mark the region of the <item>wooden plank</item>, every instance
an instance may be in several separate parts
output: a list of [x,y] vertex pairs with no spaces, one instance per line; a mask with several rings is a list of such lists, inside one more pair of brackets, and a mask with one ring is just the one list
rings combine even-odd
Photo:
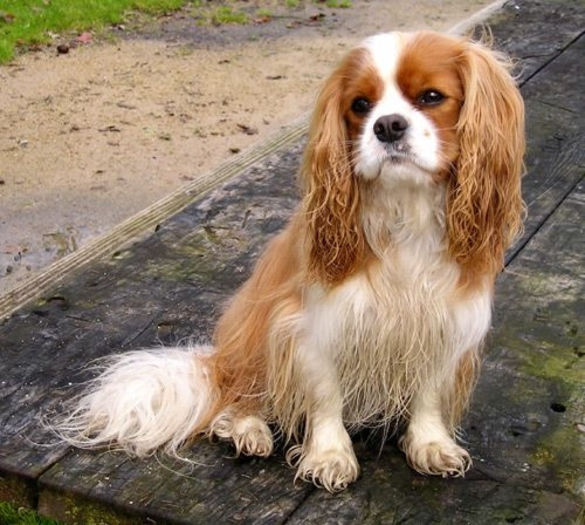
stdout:
[[[62,447],[37,447],[30,442],[45,443],[51,439],[38,425],[38,416],[68,395],[68,383],[88,377],[86,373],[72,374],[95,357],[122,350],[179,341],[187,337],[207,338],[223,302],[244,278],[267,239],[282,226],[296,204],[295,174],[303,144],[299,144],[248,169],[242,176],[209,194],[163,224],[156,234],[100,263],[51,291],[42,301],[21,310],[0,326],[3,360],[0,365],[0,471],[13,481],[21,479],[20,493],[24,500],[35,502],[35,479],[66,452]],[[156,508],[184,508],[186,498],[195,506],[213,495],[203,489],[194,493],[186,481],[179,491],[177,477],[152,461],[135,465],[123,461],[118,468],[116,456],[81,453],[65,457],[41,477],[41,507],[48,510],[52,497],[61,496],[57,513],[82,512],[97,493],[106,500],[109,489],[99,487],[100,477],[122,470],[115,483],[128,483],[147,500],[156,518]],[[529,129],[532,133],[530,156],[535,160],[525,186],[543,205],[531,215],[540,220],[529,225],[533,232],[573,187],[579,175],[579,157],[573,154],[580,131],[577,115],[541,110],[529,115]],[[527,84],[525,90],[544,78],[548,90],[555,90],[567,100],[583,101],[583,92],[573,85],[565,89],[565,78],[545,77],[552,63]],[[263,493],[265,483],[281,491],[292,488],[292,471],[279,466],[266,478],[262,478],[257,492]],[[237,465],[231,476],[234,489],[223,509],[235,509],[248,482]],[[284,511],[272,517],[277,521],[304,498],[311,487],[303,486],[302,492],[280,496]],[[110,511],[127,517],[129,493],[114,492],[109,500]],[[568,140],[562,140],[552,156],[546,148],[559,129],[567,131]],[[77,477],[78,470],[95,460],[97,469],[92,479]],[[553,172],[553,181],[546,176],[567,151],[569,160],[563,173]],[[572,33],[558,29],[559,40],[548,47],[562,50]],[[261,505],[249,506],[245,520],[260,519]],[[178,515],[180,520],[203,515],[198,507]],[[558,58],[569,68],[576,63],[569,50]],[[516,43],[521,42],[523,32],[533,31],[533,26],[519,24]],[[220,460],[226,451],[214,446],[212,453]],[[543,91],[526,97],[531,109],[535,95],[547,94]],[[147,483],[150,475],[156,476],[158,487]],[[0,498],[6,485],[0,479]],[[575,16],[565,23],[574,26]],[[542,64],[550,58],[542,56]]]
[[585,0],[532,0],[528,1],[507,1],[501,10],[492,16],[487,24],[492,31],[499,48],[505,49],[507,53],[519,60],[521,65],[519,79],[522,83],[530,78],[543,67],[555,58],[571,43],[582,34],[585,29]]
[[[121,517],[110,511],[106,523],[125,523],[126,516],[139,516],[144,521],[155,523],[175,523],[179,524],[239,522],[265,524],[282,522],[304,501],[313,488],[305,484],[293,485],[292,480],[293,472],[285,464],[280,453],[267,460],[252,458],[234,459],[232,448],[225,444],[199,442],[190,451],[189,458],[198,464],[191,466],[161,458],[164,467],[155,461],[132,461],[123,453],[94,454],[77,451],[66,457],[41,478],[38,509],[43,513],[70,523],[83,524],[101,517],[101,506],[114,506],[121,511]],[[94,512],[95,503],[102,504]],[[75,487],[70,483],[73,478],[76,482]]]
[[315,491],[287,521],[287,525],[297,525],[311,523],[344,525],[349,524],[410,524],[414,525],[435,523],[477,525],[489,525],[507,523],[521,523],[545,525],[562,525],[574,523],[580,512],[579,504],[562,494],[534,489],[530,487],[504,484],[470,472],[465,479],[444,479],[417,475],[410,471],[394,445],[386,445],[378,458],[375,450],[360,443],[356,447],[356,452],[361,460],[362,474],[358,482],[342,493],[331,495],[323,491]]
[[[517,258],[497,287],[498,298],[502,307],[496,310],[495,329],[483,381],[478,392],[483,399],[469,419],[470,439],[488,446],[483,450],[481,470],[496,479],[500,478],[538,488],[563,491],[585,501],[585,428],[580,427],[585,421],[585,260],[585,184],[583,180],[555,212]],[[498,451],[500,444],[512,441],[505,456]]]
[[528,151],[526,160],[527,174],[523,188],[524,197],[528,206],[528,216],[525,226],[525,234],[508,254],[508,258],[512,257],[538,229],[548,216],[570,191],[581,178],[585,164],[585,135],[582,122],[582,116],[585,109],[585,97],[581,85],[583,81],[582,74],[575,74],[581,67],[585,53],[585,37],[581,36],[573,45],[543,70],[538,73],[521,89],[527,104],[527,121]]

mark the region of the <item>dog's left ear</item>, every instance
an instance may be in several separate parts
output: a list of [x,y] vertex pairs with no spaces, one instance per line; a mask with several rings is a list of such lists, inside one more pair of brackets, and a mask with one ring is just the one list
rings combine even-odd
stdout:
[[509,70],[509,64],[505,58],[478,43],[465,42],[463,54],[459,57],[459,70],[464,90],[464,99],[457,127],[460,152],[454,175],[450,180],[447,198],[447,222],[450,253],[459,263],[468,277],[497,272],[503,267],[504,252],[521,229],[524,210],[520,183],[523,170],[523,157],[525,148],[524,129],[524,107],[522,99]]
[[318,98],[312,119],[301,175],[304,188],[303,211],[307,226],[308,267],[311,275],[324,284],[334,284],[355,271],[364,251],[365,242],[359,219],[360,196],[358,182],[354,175],[351,160],[352,152],[344,116],[344,83],[361,57],[360,52],[353,50],[326,82]]

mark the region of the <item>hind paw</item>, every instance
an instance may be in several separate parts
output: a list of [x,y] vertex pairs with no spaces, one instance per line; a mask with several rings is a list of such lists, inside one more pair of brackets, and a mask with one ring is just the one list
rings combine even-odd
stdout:
[[249,416],[239,417],[225,413],[214,420],[211,426],[211,433],[223,439],[227,439],[233,441],[237,455],[242,455],[266,457],[270,456],[273,450],[273,436],[271,430],[263,419],[257,416]]

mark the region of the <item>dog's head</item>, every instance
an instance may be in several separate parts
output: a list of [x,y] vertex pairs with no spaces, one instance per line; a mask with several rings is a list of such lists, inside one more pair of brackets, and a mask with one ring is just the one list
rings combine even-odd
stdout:
[[449,253],[470,275],[493,273],[501,267],[505,250],[521,226],[522,206],[520,183],[524,145],[524,114],[522,101],[504,58],[481,44],[450,36],[430,32],[381,34],[368,39],[349,53],[327,81],[319,97],[313,117],[302,174],[306,191],[304,203],[309,223],[310,268],[322,282],[336,283],[359,268],[367,246],[360,223],[362,206],[361,186],[375,180],[407,180],[416,185],[446,185],[446,216]]

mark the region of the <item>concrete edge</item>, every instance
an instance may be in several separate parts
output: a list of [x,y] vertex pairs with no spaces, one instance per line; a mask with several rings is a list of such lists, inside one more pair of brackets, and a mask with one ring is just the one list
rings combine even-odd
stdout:
[[476,26],[484,21],[502,8],[508,0],[495,0],[495,1],[451,27],[447,32],[456,35],[465,35]]
[[[26,304],[38,298],[60,283],[71,273],[94,261],[118,251],[143,236],[154,230],[156,225],[176,214],[214,188],[236,176],[247,168],[300,139],[308,130],[309,115],[305,114],[286,126],[278,133],[244,151],[236,157],[224,162],[217,168],[208,172],[201,177],[183,186],[134,215],[105,233],[95,238],[74,252],[56,261],[34,276],[13,288],[0,297],[0,321],[4,320]],[[507,0],[497,0],[451,27],[447,32],[453,34],[464,34],[499,10]]]

